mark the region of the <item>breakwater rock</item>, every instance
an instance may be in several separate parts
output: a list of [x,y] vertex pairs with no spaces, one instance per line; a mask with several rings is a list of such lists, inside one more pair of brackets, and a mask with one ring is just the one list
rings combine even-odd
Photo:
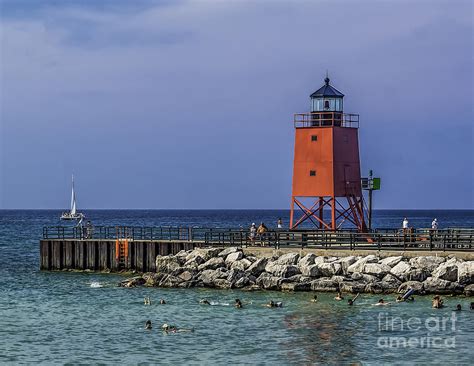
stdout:
[[311,253],[303,256],[298,253],[291,253],[270,257],[258,257],[246,254],[239,248],[231,247],[223,250],[219,248],[196,249],[191,251],[182,251],[174,255],[156,257],[156,273],[148,273],[125,280],[119,285],[127,287],[143,286],[166,287],[206,287],[227,289],[301,291],[335,291],[339,289],[345,292],[382,293],[404,292],[410,287],[420,294],[464,294],[471,297],[474,292],[474,261],[466,261],[454,257],[450,258],[427,256],[408,258],[401,256],[394,256],[381,259],[377,255],[339,257],[317,256]]

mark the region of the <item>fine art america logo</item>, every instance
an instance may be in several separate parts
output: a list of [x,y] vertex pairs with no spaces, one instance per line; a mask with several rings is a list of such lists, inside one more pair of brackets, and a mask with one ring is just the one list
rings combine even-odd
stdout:
[[378,328],[379,336],[377,339],[377,346],[380,348],[455,348],[456,343],[456,339],[455,335],[457,318],[454,312],[450,316],[442,317],[429,317],[423,320],[418,317],[412,317],[404,319],[400,317],[393,316],[388,313],[379,313],[378,318]]

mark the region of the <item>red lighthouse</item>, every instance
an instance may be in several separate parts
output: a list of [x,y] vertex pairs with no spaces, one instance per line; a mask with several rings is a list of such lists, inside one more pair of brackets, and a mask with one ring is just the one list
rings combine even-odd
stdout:
[[[359,231],[366,231],[363,206],[358,139],[359,115],[355,114],[347,114],[343,112],[343,94],[330,85],[330,79],[326,76],[324,85],[310,96],[311,102],[311,112],[294,114],[295,138],[295,146],[290,223],[290,228],[295,229],[305,222],[309,222],[320,229],[331,230],[338,230],[342,225],[356,227]],[[330,216],[324,214],[326,210],[330,210]],[[302,214],[297,215],[295,209]]]

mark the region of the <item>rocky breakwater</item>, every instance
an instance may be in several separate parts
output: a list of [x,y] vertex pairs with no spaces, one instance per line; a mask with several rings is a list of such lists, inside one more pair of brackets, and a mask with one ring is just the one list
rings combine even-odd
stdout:
[[179,252],[175,255],[156,257],[156,273],[148,273],[123,281],[121,285],[127,287],[141,286],[172,287],[206,287],[226,289],[302,291],[335,291],[340,288],[343,292],[383,293],[404,292],[411,287],[420,294],[464,294],[468,296],[474,296],[474,261],[466,261],[453,257],[422,256],[411,258],[396,256],[381,259],[375,255],[336,257],[318,256],[311,254],[288,253],[280,256],[262,257],[247,255],[239,248],[231,247],[223,250],[218,248],[200,249]]

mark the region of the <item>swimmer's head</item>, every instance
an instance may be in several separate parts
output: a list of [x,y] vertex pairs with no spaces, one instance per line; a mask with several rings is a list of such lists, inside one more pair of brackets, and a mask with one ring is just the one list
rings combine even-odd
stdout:
[[151,320],[147,320],[145,324],[145,329],[152,329],[152,325]]
[[459,311],[462,309],[461,306],[461,304],[457,304],[456,306],[456,310]]
[[164,299],[160,299],[160,304],[166,304],[166,301]]
[[383,304],[384,302],[384,300],[383,299],[379,299],[378,303]]
[[353,300],[351,299],[348,300],[348,305],[353,305]]

